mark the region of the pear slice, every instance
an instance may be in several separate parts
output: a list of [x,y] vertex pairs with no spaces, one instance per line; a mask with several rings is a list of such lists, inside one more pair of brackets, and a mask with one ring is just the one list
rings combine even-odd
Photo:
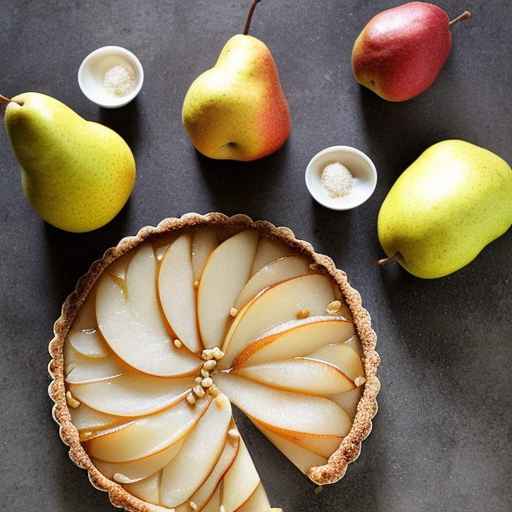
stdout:
[[[203,512],[220,512],[221,500],[221,486],[219,485],[211,497],[206,505],[201,509],[197,509]],[[183,510],[183,512],[189,512],[192,510],[188,505],[182,505],[188,507]],[[179,507],[175,512],[182,512]]]
[[357,410],[357,406],[362,396],[363,392],[363,387],[359,387],[353,390],[331,396],[329,398],[335,402],[343,408],[351,418],[354,418]]
[[77,352],[86,357],[93,358],[102,358],[107,357],[108,352],[100,333],[98,332],[95,308],[95,292],[93,289],[89,294],[84,303],[81,307],[68,335],[67,341]]
[[125,416],[134,417],[153,413],[163,409],[181,400],[193,384],[192,378],[168,379],[162,379],[140,374],[126,373],[120,376],[107,380],[82,384],[70,384],[69,388],[75,398],[86,405],[100,412],[117,416]]
[[133,253],[130,252],[120,257],[111,264],[106,270],[106,271],[120,283],[124,281],[126,278],[127,269],[131,259],[132,259]]
[[364,371],[360,357],[354,349],[344,344],[329,344],[310,354],[308,358],[314,359],[327,362],[337,367],[354,382],[359,378],[364,378]]
[[161,475],[161,471],[159,471],[144,480],[134,483],[124,485],[124,488],[131,494],[146,502],[158,505],[160,500],[159,491]]
[[228,396],[233,403],[249,416],[274,431],[286,435],[290,433],[299,433],[320,436],[345,436],[351,428],[351,422],[346,412],[339,406],[326,398],[306,395],[285,391],[273,389],[232,374],[222,373],[215,376],[216,385]]
[[[206,480],[196,492],[192,496],[188,502],[177,507],[176,512],[190,512],[190,508],[189,503],[191,502],[195,504],[198,510],[202,510],[206,505],[219,487],[220,482],[233,463],[239,450],[239,438],[231,438],[228,436],[221,454],[214,468]],[[237,430],[232,422],[230,429]]]
[[319,274],[311,274],[294,278],[271,287],[259,294],[240,311],[226,336],[223,349],[225,354],[220,363],[220,368],[229,368],[237,356],[254,340],[264,332],[277,325],[294,319],[303,312],[311,316],[324,314],[327,306],[334,299],[334,290],[332,281],[327,276]]
[[108,478],[121,484],[134,483],[147,478],[160,470],[164,467],[177,455],[181,448],[184,440],[180,439],[175,443],[152,455],[135,461],[120,463],[111,463],[93,459],[95,466]]
[[137,250],[129,264],[126,279],[126,292],[106,273],[102,276],[98,285],[96,300],[96,309],[98,325],[110,348],[127,364],[144,373],[159,376],[178,376],[190,374],[198,370],[200,364],[198,359],[184,350],[177,350],[165,328],[158,301],[156,285],[156,261],[151,244],[145,243]]
[[309,269],[309,262],[305,257],[299,256],[288,256],[273,261],[262,268],[255,274],[251,277],[243,289],[235,303],[235,308],[240,309],[260,292],[264,289],[283,281],[308,273]]
[[218,240],[216,232],[212,229],[208,228],[202,228],[195,232],[192,239],[192,262],[194,281],[199,281],[207,261],[210,255],[218,245]]
[[256,489],[250,497],[236,512],[270,512],[271,508],[267,495],[264,489],[262,484],[260,483]]
[[230,311],[233,307],[237,298],[249,277],[259,235],[253,230],[245,230],[229,238],[217,247],[211,254],[203,271],[198,291],[198,318],[200,331],[204,346],[208,348],[221,345],[230,319]]
[[192,352],[196,353],[200,351],[202,347],[197,326],[196,301],[192,263],[192,239],[189,233],[181,236],[171,244],[162,261],[159,274],[158,284],[160,301],[166,317],[177,338]]
[[353,323],[341,317],[323,316],[315,316],[300,320],[294,320],[270,330],[262,335],[246,347],[244,351],[235,359],[234,366],[239,367],[284,360],[307,355],[330,343],[342,342],[349,338],[354,332]]
[[343,344],[352,348],[359,356],[360,357],[362,357],[363,353],[363,351],[359,337],[355,335],[350,338],[350,339],[346,340]]
[[325,458],[329,458],[339,447],[343,437],[333,436],[326,436],[306,435],[301,433],[289,432],[282,437],[284,437],[298,446],[303,448],[312,453]]
[[256,422],[256,426],[281,453],[304,474],[307,474],[311,467],[326,465],[327,461],[327,458],[314,453],[300,446],[284,436],[282,436],[264,427],[259,423]]
[[240,447],[236,458],[231,467],[224,477],[221,495],[222,504],[226,512],[235,512],[250,498],[260,483],[260,478],[245,444],[242,439],[240,441]]
[[129,421],[129,418],[124,418],[117,416],[108,415],[87,407],[85,404],[81,404],[77,409],[69,408],[72,424],[81,432],[86,431],[105,430],[114,426],[120,423]]
[[280,241],[267,238],[260,238],[251,271],[251,275],[255,274],[265,266],[273,261],[292,254],[292,249]]
[[118,377],[125,373],[125,369],[116,361],[114,357],[107,357],[99,359],[86,357],[77,352],[70,343],[66,343],[64,349],[64,357],[66,373],[65,380],[68,384],[80,384],[97,382]]
[[322,361],[305,358],[295,358],[285,361],[271,362],[239,369],[235,373],[241,376],[260,383],[280,389],[314,395],[327,395],[345,392],[355,387],[354,383],[334,365]]
[[223,450],[232,414],[230,402],[222,393],[214,399],[195,427],[187,437],[179,453],[162,471],[161,487],[160,492],[161,504],[170,508],[175,507],[187,501],[206,480],[213,469]]
[[93,439],[86,442],[87,452],[93,458],[105,462],[122,463],[144,459],[180,441],[193,428],[203,415],[209,403],[207,400],[201,400],[193,408],[189,406],[185,399],[180,402],[158,413],[133,420],[127,427],[123,428]]

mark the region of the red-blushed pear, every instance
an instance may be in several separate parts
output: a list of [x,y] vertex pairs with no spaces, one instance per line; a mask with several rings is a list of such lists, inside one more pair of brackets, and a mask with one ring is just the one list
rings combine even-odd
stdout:
[[451,21],[445,11],[436,5],[424,2],[411,2],[383,11],[371,19],[355,41],[352,53],[352,67],[355,78],[362,85],[368,88],[384,99],[396,102],[408,100],[420,94],[431,86],[437,77],[449,55],[452,44],[451,28],[454,23],[470,18],[471,14],[467,11]]
[[184,100],[182,116],[184,126],[191,139],[192,143],[199,152],[210,158],[249,161],[255,160],[271,154],[283,145],[290,133],[291,123],[287,101],[282,89],[276,64],[268,47],[260,40],[248,34],[254,9],[259,0],[254,0],[251,6],[243,34],[234,35],[225,45],[214,67],[201,74],[191,85]]

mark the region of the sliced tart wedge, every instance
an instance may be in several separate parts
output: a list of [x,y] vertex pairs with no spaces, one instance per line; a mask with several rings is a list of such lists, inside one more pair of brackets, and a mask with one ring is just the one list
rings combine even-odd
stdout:
[[110,347],[121,359],[134,368],[144,373],[164,377],[188,375],[198,371],[200,363],[198,359],[184,350],[178,350],[174,347],[172,338],[165,328],[157,296],[156,259],[151,244],[147,243],[137,249],[128,267],[126,278],[126,291],[106,273],[100,278],[96,298],[96,311],[99,328]]
[[302,275],[307,274],[309,270],[309,262],[304,256],[286,256],[278,259],[267,264],[251,277],[245,286],[234,304],[235,308],[240,309],[260,292],[264,289],[283,281]]
[[143,458],[132,461],[121,463],[104,462],[99,460],[93,459],[95,466],[106,476],[117,483],[124,484],[134,483],[145,479],[157,472],[170,463],[170,462],[179,452],[185,440],[181,439],[180,440],[158,452]]
[[108,356],[108,350],[102,337],[98,330],[95,309],[95,289],[88,296],[79,311],[68,336],[68,344],[83,356],[91,358],[103,358]]
[[335,402],[343,408],[351,418],[354,418],[357,411],[357,407],[362,396],[364,387],[358,387],[358,388],[342,393],[328,397]]
[[260,478],[244,442],[240,439],[240,447],[236,458],[231,467],[224,477],[221,493],[221,502],[226,512],[235,512],[248,501],[260,483]]
[[132,420],[126,427],[101,436],[86,442],[87,451],[92,458],[105,462],[116,463],[122,463],[140,460],[158,453],[168,447],[175,444],[181,440],[194,428],[205,412],[208,406],[208,400],[203,400],[192,409],[184,399],[180,402],[159,413]]
[[160,301],[162,308],[169,323],[177,338],[192,352],[196,353],[200,351],[202,347],[197,326],[196,297],[194,286],[194,277],[192,263],[192,238],[190,234],[183,234],[172,243],[166,252],[161,263],[158,281],[158,286]]
[[190,509],[202,510],[210,500],[220,486],[222,479],[233,463],[237,455],[240,444],[240,438],[237,430],[233,423],[231,423],[223,450],[212,471],[206,480],[196,492],[190,497],[189,501],[177,507],[176,512],[190,512]]
[[261,364],[242,368],[235,371],[236,374],[259,383],[279,389],[320,396],[341,393],[353,389],[355,385],[338,367],[326,362],[308,358],[299,357],[288,360]]
[[356,386],[360,382],[364,382],[364,371],[361,359],[357,352],[352,347],[342,344],[329,344],[314,352],[307,357],[329,363],[338,368],[354,382],[356,382]]
[[332,281],[326,276],[319,274],[312,274],[297,277],[271,287],[262,292],[253,299],[240,311],[227,334],[223,347],[225,355],[220,363],[222,368],[230,368],[238,355],[254,340],[266,331],[278,325],[298,318],[324,314],[328,304],[334,300],[334,291]]
[[332,343],[343,342],[351,337],[354,332],[354,324],[342,317],[324,316],[313,316],[302,320],[292,320],[269,330],[253,341],[239,354],[234,361],[235,368],[277,361],[282,361],[296,357],[306,356],[328,344]]
[[168,379],[161,379],[141,374],[125,373],[123,375],[111,379],[82,384],[69,384],[69,390],[74,398],[99,412],[116,416],[123,416],[134,417],[153,413],[163,409],[181,400],[192,386],[194,381],[190,378]]
[[70,408],[71,421],[80,433],[98,430],[105,430],[119,424],[128,422],[130,418],[126,418],[102,413],[83,404],[82,404],[77,408]]
[[201,487],[213,470],[223,451],[232,415],[230,401],[221,394],[212,400],[206,411],[192,431],[187,436],[179,453],[162,471],[160,494],[161,503],[167,507],[172,508],[182,504],[189,500],[194,493]]
[[293,254],[292,249],[280,241],[267,238],[260,238],[251,271],[251,275],[256,274],[261,269],[273,261]]
[[271,512],[271,507],[267,495],[262,484],[260,483],[250,497],[241,507],[237,509],[237,512]]
[[256,426],[281,453],[304,474],[307,474],[311,467],[323,465],[327,463],[327,458],[314,453],[302,447],[286,437],[278,434],[266,428],[262,425],[256,422]]
[[124,487],[128,492],[142,500],[155,505],[158,505],[160,501],[159,488],[160,487],[161,471],[160,471],[141,481],[130,484],[125,484]]
[[204,268],[198,290],[198,318],[201,336],[205,347],[209,348],[221,345],[230,319],[230,312],[233,307],[238,296],[249,278],[259,235],[254,230],[245,230],[229,238],[218,246],[211,254]]
[[106,357],[98,358],[92,358],[84,356],[75,350],[71,344],[65,346],[66,374],[65,381],[69,384],[80,384],[91,383],[114,378],[122,375],[127,371],[117,359],[111,355]]
[[339,406],[326,398],[295,393],[271,388],[233,374],[223,373],[216,375],[216,384],[230,399],[237,406],[249,416],[273,431],[286,435],[297,434],[319,436],[345,436],[351,428],[351,421],[346,412]]
[[206,228],[198,229],[193,235],[192,242],[192,264],[194,281],[199,282],[206,263],[210,255],[219,244],[217,234],[214,229]]

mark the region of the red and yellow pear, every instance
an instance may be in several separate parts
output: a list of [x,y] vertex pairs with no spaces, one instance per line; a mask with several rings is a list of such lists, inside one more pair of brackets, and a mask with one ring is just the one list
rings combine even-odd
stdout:
[[395,102],[405,101],[419,95],[433,84],[449,56],[452,45],[451,27],[457,22],[471,18],[471,13],[467,11],[450,21],[448,14],[442,9],[434,4],[423,2],[411,2],[383,11],[372,18],[359,35],[355,42],[352,53],[352,67],[355,78],[362,85],[368,88],[384,99]]
[[248,15],[244,33],[233,36],[224,46],[214,67],[201,74],[191,85],[184,100],[182,116],[184,125],[196,149],[205,156],[216,159],[251,161],[270,155],[282,146],[289,136],[291,123],[287,101],[282,89],[276,64],[269,48],[260,40],[248,34],[251,20],[254,9],[259,0],[254,0]]

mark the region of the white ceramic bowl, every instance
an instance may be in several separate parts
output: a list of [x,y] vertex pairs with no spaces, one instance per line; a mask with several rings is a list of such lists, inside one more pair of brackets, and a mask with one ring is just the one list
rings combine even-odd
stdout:
[[[307,188],[312,197],[320,204],[330,209],[337,210],[346,210],[354,208],[365,202],[374,192],[377,181],[377,172],[374,163],[365,153],[355,148],[347,146],[332,146],[321,151],[313,157],[306,168],[305,179]],[[331,197],[323,186],[320,179],[323,170],[327,165],[338,161],[349,169],[354,179],[352,190],[348,195],[341,197]]]
[[[118,108],[127,104],[135,98],[140,91],[142,87],[144,79],[144,74],[142,66],[139,60],[133,53],[126,49],[118,46],[106,46],[98,49],[89,54],[83,61],[80,66],[78,73],[78,82],[81,90],[88,99],[100,106],[106,108]],[[135,76],[135,85],[133,89],[125,95],[117,96],[107,91],[103,84],[105,73],[111,68],[117,65],[122,65],[131,68]]]

